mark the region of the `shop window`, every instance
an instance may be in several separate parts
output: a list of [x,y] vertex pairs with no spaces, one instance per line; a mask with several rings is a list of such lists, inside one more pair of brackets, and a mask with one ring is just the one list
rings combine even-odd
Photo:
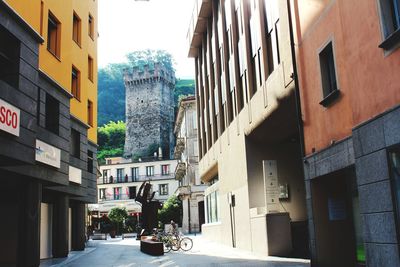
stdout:
[[323,96],[323,100],[319,103],[326,107],[334,100],[338,97],[339,93],[336,75],[334,55],[332,42],[329,42],[322,50],[319,54],[319,58],[321,75],[322,88]]
[[168,184],[160,184],[159,187],[159,195],[168,195]]
[[75,99],[80,100],[80,72],[74,67],[72,67],[71,84],[71,92]]
[[10,32],[1,26],[0,27],[0,41],[1,39],[0,46],[0,80],[5,82],[14,87],[18,87],[19,73],[19,62],[20,44],[19,40],[14,37]]
[[81,44],[81,20],[74,11],[73,18],[73,31],[72,38],[75,42],[76,43],[80,46]]
[[45,114],[45,128],[50,131],[58,135],[59,133],[59,129],[60,105],[58,101],[53,97],[50,95],[46,93]]
[[48,22],[47,43],[47,47],[48,51],[58,58],[60,58],[60,47],[61,29],[61,25],[57,18],[50,12],[49,11],[48,18]]
[[78,158],[80,158],[80,134],[77,130],[71,129],[71,136],[70,145],[71,145],[70,149],[70,153],[73,157]]

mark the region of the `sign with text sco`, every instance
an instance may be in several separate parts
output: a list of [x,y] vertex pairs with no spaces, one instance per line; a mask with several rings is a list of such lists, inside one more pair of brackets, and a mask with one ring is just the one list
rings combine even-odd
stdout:
[[0,130],[4,131],[16,136],[19,136],[20,128],[20,110],[14,106],[0,99]]

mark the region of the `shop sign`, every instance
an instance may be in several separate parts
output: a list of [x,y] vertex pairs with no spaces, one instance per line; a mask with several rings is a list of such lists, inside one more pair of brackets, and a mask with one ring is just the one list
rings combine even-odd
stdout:
[[69,181],[72,182],[79,184],[83,183],[82,182],[82,170],[74,167],[73,166],[69,166]]
[[12,105],[0,99],[0,130],[7,132],[15,136],[19,136],[20,128],[20,110]]
[[60,168],[60,158],[61,150],[57,148],[37,139],[36,142],[36,147],[35,160],[54,167],[59,168]]

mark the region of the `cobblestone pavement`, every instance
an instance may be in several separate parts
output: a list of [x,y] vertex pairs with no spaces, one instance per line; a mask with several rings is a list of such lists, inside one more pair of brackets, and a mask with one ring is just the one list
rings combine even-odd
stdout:
[[205,240],[200,236],[190,236],[194,242],[192,250],[188,252],[179,251],[166,253],[164,256],[151,256],[140,252],[140,242],[132,238],[122,240],[119,238],[104,240],[89,241],[86,249],[82,252],[72,252],[68,258],[62,259],[54,259],[42,261],[40,267],[57,266],[84,267],[131,267],[152,266],[173,267],[180,266],[197,267],[210,266],[214,267],[225,266],[247,266],[284,267],[310,267],[309,260],[259,256],[247,251],[229,247]]

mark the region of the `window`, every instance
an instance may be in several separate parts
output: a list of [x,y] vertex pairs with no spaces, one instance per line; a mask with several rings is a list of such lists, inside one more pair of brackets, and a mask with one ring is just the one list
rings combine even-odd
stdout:
[[215,191],[206,196],[207,215],[207,223],[214,223],[219,221],[218,215],[219,217],[218,210],[218,205],[219,201],[218,200],[218,191]]
[[338,89],[336,76],[335,65],[332,42],[329,42],[323,49],[319,54],[320,67],[321,73],[321,78],[323,95],[323,99],[320,103],[321,105],[326,106],[330,104],[338,95]]
[[134,187],[129,187],[129,199],[135,199],[136,197],[136,186],[132,186]]
[[80,46],[81,44],[81,20],[74,11],[73,18],[73,31],[72,38],[75,42],[76,43]]
[[123,168],[119,168],[118,170],[117,168],[117,182],[122,182],[123,180],[124,170]]
[[93,173],[93,151],[88,150],[87,153],[88,157],[87,162],[87,170],[89,173]]
[[88,79],[93,82],[93,58],[89,56],[88,57]]
[[112,189],[114,189],[114,200],[118,200],[122,199],[121,193],[122,195],[122,189],[121,187],[117,187]]
[[45,115],[45,128],[50,131],[58,135],[59,133],[59,120],[60,114],[59,107],[59,103],[55,98],[50,95],[46,93]]
[[94,39],[94,21],[93,17],[89,14],[88,19],[88,33],[91,38]]
[[131,177],[133,182],[138,180],[139,178],[139,167],[134,167],[132,168],[131,169]]
[[380,0],[381,18],[381,22],[385,41],[378,46],[385,49],[390,49],[396,44],[400,43],[400,0]]
[[52,53],[55,56],[59,58],[60,56],[60,49],[61,25],[55,16],[50,12],[49,11],[48,18],[48,24],[47,43],[47,47],[48,51]]
[[14,37],[9,31],[4,28],[0,26],[0,41],[1,39],[0,46],[0,80],[2,80],[10,85],[14,87],[18,87],[19,73],[19,63],[20,59],[19,54],[20,48],[20,44],[19,40]]
[[108,182],[108,178],[109,170],[103,170],[103,176],[102,174],[103,180],[103,184],[109,183]]
[[146,166],[146,176],[154,176],[154,166]]
[[73,129],[71,129],[71,136],[70,145],[71,145],[70,149],[70,153],[73,157],[80,158],[80,133],[77,131]]
[[99,191],[99,200],[105,200],[106,199],[105,188],[100,188]]
[[71,92],[75,99],[80,100],[80,72],[74,67],[72,67],[71,85]]
[[160,184],[159,187],[159,195],[168,195],[168,184]]
[[87,107],[88,111],[87,110],[88,114],[88,124],[93,127],[93,105],[92,101],[88,100],[88,105]]
[[161,165],[161,171],[162,175],[168,175],[170,171],[169,172],[170,166],[171,165]]
[[[397,148],[389,153],[389,159],[391,170],[391,175],[392,191],[395,210],[395,215],[398,219],[396,220],[398,224],[400,223],[400,147],[397,147]],[[398,225],[397,225],[398,233],[400,230],[400,225]]]

